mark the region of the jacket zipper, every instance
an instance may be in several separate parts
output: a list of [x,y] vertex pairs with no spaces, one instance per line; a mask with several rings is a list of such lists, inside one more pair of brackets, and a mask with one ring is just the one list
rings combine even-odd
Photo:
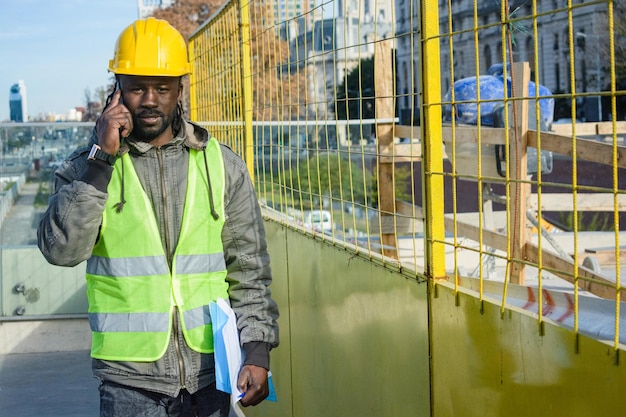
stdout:
[[[163,202],[163,207],[165,243],[165,248],[166,254],[170,268],[171,270],[172,267],[170,259],[170,247],[168,221],[167,198],[165,183],[165,177],[163,167],[164,166],[162,152],[160,146],[156,149],[158,158],[161,182],[161,187]],[[174,306],[172,311],[173,321],[174,343],[179,369],[179,381],[181,389],[185,389],[185,369],[179,339],[179,315],[177,306]]]
[[185,389],[185,373],[184,364],[180,347],[179,336],[179,317],[177,306],[173,306],[173,331],[175,332],[174,339],[174,343],[178,361],[179,369],[179,379],[181,389]]

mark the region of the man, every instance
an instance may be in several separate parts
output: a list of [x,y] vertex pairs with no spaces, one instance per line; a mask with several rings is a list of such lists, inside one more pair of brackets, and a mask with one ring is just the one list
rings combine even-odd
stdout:
[[38,230],[38,246],[49,263],[71,267],[87,259],[87,284],[94,375],[100,379],[100,416],[228,416],[230,396],[216,390],[209,304],[219,298],[229,299],[236,316],[245,359],[238,378],[242,406],[256,405],[268,396],[269,350],[278,345],[277,307],[270,294],[271,274],[260,210],[244,162],[228,148],[219,144],[203,128],[182,119],[182,77],[190,72],[185,41],[178,31],[163,20],[151,18],[136,21],[121,33],[108,69],[115,74],[117,85],[99,119],[88,147],[75,151],[55,174],[55,190]]

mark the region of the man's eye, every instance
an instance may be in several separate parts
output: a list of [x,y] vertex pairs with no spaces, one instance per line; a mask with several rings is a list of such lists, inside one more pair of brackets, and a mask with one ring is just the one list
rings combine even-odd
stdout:
[[169,88],[163,87],[159,87],[161,88],[157,88],[157,91],[160,93],[165,93],[169,91]]

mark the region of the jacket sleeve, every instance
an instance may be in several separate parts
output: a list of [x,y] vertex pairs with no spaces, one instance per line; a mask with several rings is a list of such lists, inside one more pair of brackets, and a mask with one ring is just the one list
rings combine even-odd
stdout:
[[106,188],[110,180],[113,168],[100,161],[86,161],[87,147],[77,151],[55,172],[54,191],[50,197],[48,207],[39,224],[37,232],[39,248],[46,260],[52,264],[62,266],[74,266],[89,258],[98,236],[105,204],[107,199]]
[[[271,296],[270,286],[272,277],[263,221],[255,192],[244,162],[227,147],[222,146],[226,174],[225,223],[222,235],[226,263],[228,272],[229,294],[232,307],[236,314],[240,336],[240,340],[245,352],[245,362],[269,368],[269,349],[278,345],[279,341],[278,324],[278,308]],[[267,354],[267,363],[263,363],[263,358]]]

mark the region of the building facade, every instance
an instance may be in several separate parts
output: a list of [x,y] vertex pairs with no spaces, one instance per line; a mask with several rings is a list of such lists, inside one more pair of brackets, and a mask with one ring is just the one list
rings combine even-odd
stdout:
[[330,3],[310,2],[309,6],[313,12],[308,15],[310,22],[302,18],[295,20],[297,34],[290,39],[290,61],[292,65],[307,65],[309,108],[310,116],[319,119],[330,119],[334,117],[335,90],[343,81],[347,73],[356,68],[361,60],[372,57],[374,52],[374,41],[392,37],[393,25],[391,13],[391,0],[336,0]]
[[[500,1],[490,0],[478,3],[477,22],[475,17],[473,0],[451,0],[452,12],[448,12],[448,0],[441,0],[439,4],[440,34],[453,34],[441,38],[441,83],[443,95],[449,89],[454,81],[476,75],[477,68],[480,75],[486,75],[489,66],[506,61],[528,61],[531,67],[532,79],[555,93],[584,93],[601,91],[606,85],[608,79],[603,68],[603,40],[609,36],[606,20],[607,5],[574,0],[575,5],[572,9],[573,35],[570,42],[568,0],[535,0],[537,32],[536,48],[533,33],[533,1],[510,1],[511,16],[516,22],[513,26],[513,47],[511,51],[502,46],[501,16],[502,10]],[[419,119],[419,89],[420,65],[418,61],[419,33],[419,6],[417,0],[395,0],[397,21],[396,25],[398,38],[397,53],[397,85],[399,97],[397,105],[403,124],[416,124]],[[603,120],[608,120],[608,108],[603,109],[600,97],[591,95],[577,99],[577,118],[587,121],[598,121],[603,113]],[[572,117],[571,110],[557,106],[555,119]],[[575,61],[573,83],[570,68],[570,47],[574,48],[573,57]],[[477,45],[475,32],[479,40]]]

